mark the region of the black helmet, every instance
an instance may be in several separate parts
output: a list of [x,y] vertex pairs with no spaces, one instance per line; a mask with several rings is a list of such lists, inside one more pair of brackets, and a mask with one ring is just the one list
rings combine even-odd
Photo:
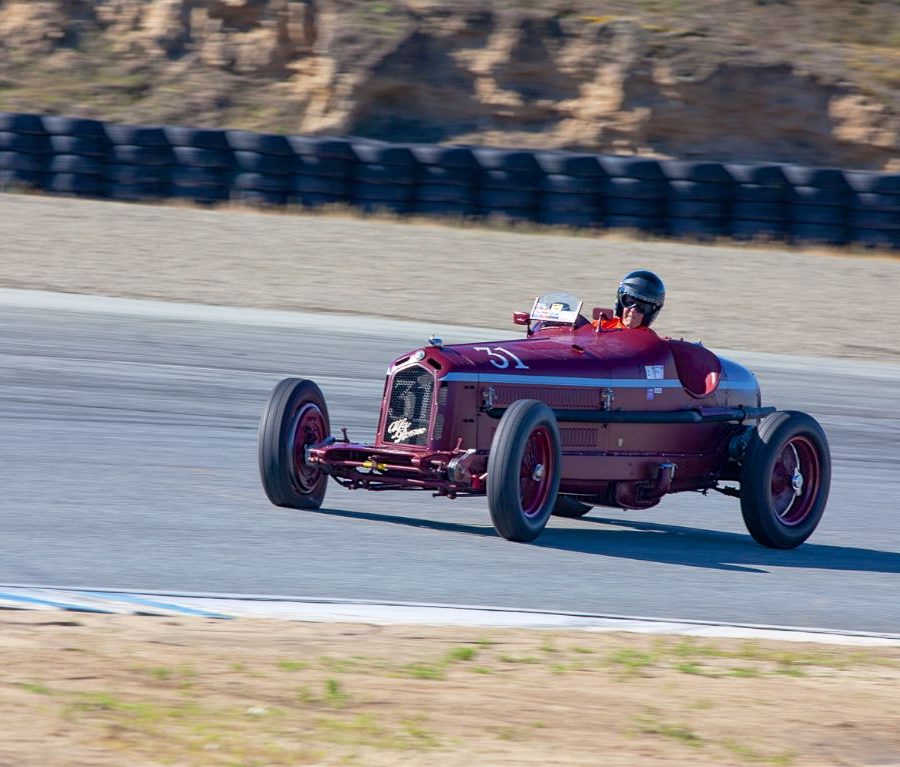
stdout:
[[649,327],[663,306],[665,298],[665,288],[661,279],[655,273],[645,270],[638,270],[627,274],[622,280],[617,292],[617,299],[615,309],[615,316],[621,318],[623,314],[623,296],[630,296],[649,305],[648,309],[644,314],[642,326]]

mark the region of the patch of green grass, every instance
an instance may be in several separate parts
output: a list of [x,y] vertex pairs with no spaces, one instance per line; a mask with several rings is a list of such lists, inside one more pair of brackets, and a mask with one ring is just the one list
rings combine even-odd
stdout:
[[445,667],[441,664],[435,664],[429,663],[418,662],[409,664],[404,668],[407,675],[417,679],[442,680],[446,678],[446,674]]
[[759,668],[751,666],[741,666],[739,667],[733,667],[729,669],[728,675],[741,678],[758,677],[762,674]]
[[156,667],[149,669],[149,674],[155,679],[162,681],[168,680],[172,677],[173,673],[171,669],[163,667]]
[[559,650],[556,646],[552,637],[548,636],[545,636],[541,643],[540,647],[540,651],[546,653],[550,654],[559,652]]
[[635,717],[638,731],[643,734],[657,735],[672,739],[693,747],[699,747],[704,745],[702,738],[691,730],[687,725],[675,723],[668,723],[651,714]]
[[348,702],[349,696],[345,691],[341,682],[333,678],[327,678],[324,683],[324,695],[323,699],[326,704],[333,706],[343,706]]
[[470,661],[476,656],[477,650],[474,648],[466,646],[458,646],[450,649],[447,653],[445,658],[447,662]]
[[794,758],[793,752],[786,752],[779,754],[766,754],[759,750],[751,746],[732,740],[725,740],[720,744],[729,751],[740,758],[747,761],[757,763],[764,763],[776,765],[780,767],[786,767],[793,762]]
[[579,646],[574,646],[571,648],[572,652],[583,654],[592,654],[596,652],[596,651],[590,648]]
[[288,672],[294,672],[306,669],[310,667],[310,663],[305,661],[284,660],[280,660],[276,662],[277,669]]
[[475,673],[488,675],[489,674],[494,674],[493,670],[488,667],[482,666],[475,666],[470,668],[471,671]]
[[44,684],[35,682],[27,682],[25,683],[17,683],[17,686],[32,693],[42,695],[55,695],[54,691]]
[[640,651],[627,649],[622,649],[611,653],[607,658],[609,662],[617,666],[621,667],[622,671],[629,675],[638,674],[644,669],[654,665],[654,657],[648,653]]
[[504,663],[515,664],[534,664],[539,663],[539,659],[533,656],[521,655],[502,654],[499,658],[500,661]]
[[678,671],[682,673],[694,675],[705,675],[705,671],[701,665],[693,661],[686,661],[684,662],[679,662],[674,664],[674,668]]

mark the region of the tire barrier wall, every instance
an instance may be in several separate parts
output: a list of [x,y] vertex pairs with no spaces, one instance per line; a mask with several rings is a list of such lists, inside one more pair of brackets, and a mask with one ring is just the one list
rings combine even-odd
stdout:
[[434,145],[403,145],[350,137],[289,136],[185,127],[108,124],[89,119],[0,112],[0,189],[33,189],[55,193],[130,201],[184,199],[204,205],[235,201],[259,205],[297,205],[309,208],[332,204],[350,205],[365,211],[415,215],[494,218],[580,228],[622,228],[699,241],[723,237],[900,249],[900,174],[808,167],[785,164],[731,164],[598,155],[582,153]]

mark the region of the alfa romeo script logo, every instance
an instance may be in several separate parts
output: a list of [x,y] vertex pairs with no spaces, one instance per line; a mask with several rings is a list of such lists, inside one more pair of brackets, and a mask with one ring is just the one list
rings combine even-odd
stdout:
[[411,422],[405,418],[400,418],[390,423],[387,429],[388,436],[395,442],[399,443],[411,438],[417,436],[426,432],[426,428],[422,428],[410,429]]

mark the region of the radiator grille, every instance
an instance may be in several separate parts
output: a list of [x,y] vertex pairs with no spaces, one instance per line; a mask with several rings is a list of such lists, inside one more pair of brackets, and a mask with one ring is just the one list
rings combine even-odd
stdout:
[[428,428],[430,419],[434,384],[433,374],[418,365],[400,371],[393,377],[383,439],[387,442],[408,445],[425,445],[428,439]]

